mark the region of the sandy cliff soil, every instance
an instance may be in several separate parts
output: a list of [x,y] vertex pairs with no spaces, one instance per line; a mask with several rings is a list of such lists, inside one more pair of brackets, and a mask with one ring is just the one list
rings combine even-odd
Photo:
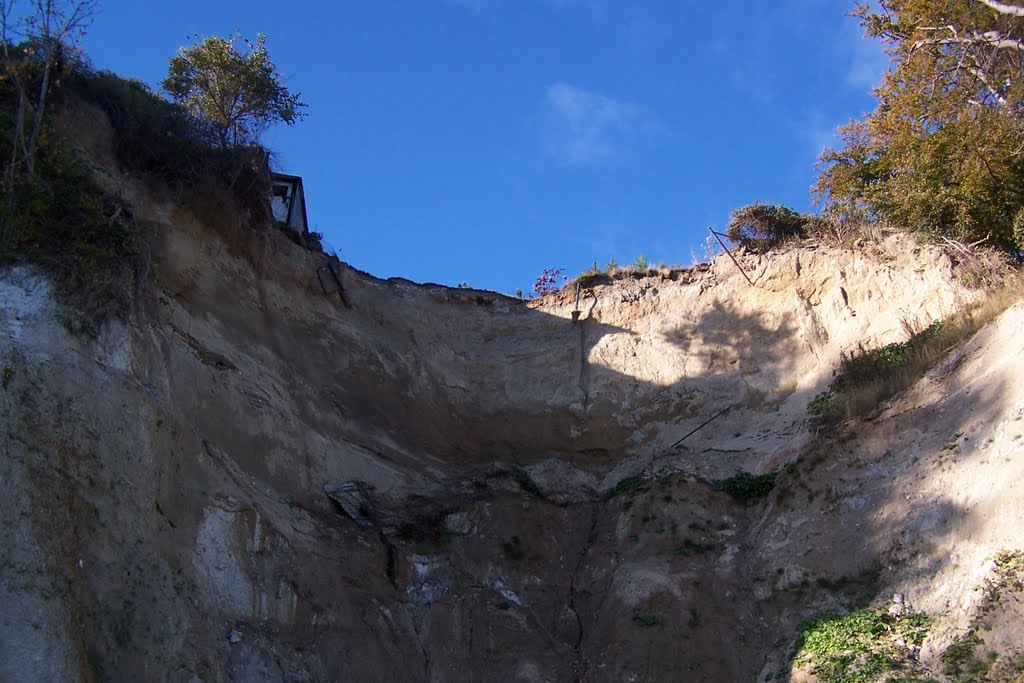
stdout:
[[[798,624],[811,616],[902,596],[916,608],[941,616],[916,658],[943,681],[942,652],[970,627],[1006,656],[1024,649],[1013,595],[986,632],[977,621],[995,552],[1023,549],[1024,307],[1013,308],[870,421],[848,425],[835,440],[807,432],[806,403],[828,383],[843,351],[896,341],[976,298],[945,253],[889,240],[849,251],[814,245],[740,260],[753,285],[725,258],[695,269],[615,280],[593,279],[536,303],[487,292],[377,280],[334,261],[344,295],[329,276],[327,257],[302,250],[277,233],[204,225],[188,212],[126,187],[152,240],[129,320],[110,323],[94,339],[68,334],[47,281],[29,268],[7,269],[0,278],[0,476],[5,494],[0,502],[0,680],[741,681],[789,678]],[[739,470],[780,473],[769,497],[746,504],[708,485]]]

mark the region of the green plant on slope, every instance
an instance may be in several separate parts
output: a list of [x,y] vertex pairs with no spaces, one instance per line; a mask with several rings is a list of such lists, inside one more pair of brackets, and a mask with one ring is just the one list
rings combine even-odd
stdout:
[[514,535],[507,541],[503,542],[502,547],[506,558],[510,560],[517,561],[521,560],[525,558],[525,550],[522,541],[519,536]]
[[860,348],[857,352],[844,356],[829,388],[812,399],[808,406],[808,413],[820,424],[835,424],[849,418],[863,415],[878,407],[880,403],[913,384],[933,365],[1003,311],[1019,299],[1019,280],[1014,275],[1007,275],[1008,281],[1003,289],[991,292],[986,300],[977,306],[963,310],[941,321],[936,321],[904,342],[893,343],[876,349]]
[[942,653],[943,672],[959,683],[1017,683],[1024,674],[1024,653],[1002,653],[983,650],[989,619],[1000,610],[1005,609],[1011,595],[1024,592],[1024,551],[1000,551],[993,559],[993,570],[980,587],[983,597],[979,611],[970,624],[967,632],[955,640]]
[[644,482],[644,478],[640,473],[620,480],[608,493],[607,498],[613,498],[623,494],[632,492],[640,488]]
[[896,618],[882,611],[863,609],[843,615],[827,615],[810,621],[801,628],[794,664],[806,668],[820,680],[832,683],[871,683],[892,679],[891,674],[913,676],[920,673],[910,657],[912,647],[920,646],[927,634],[930,619],[924,615],[916,614]]
[[638,614],[633,616],[633,621],[642,627],[652,627],[659,624],[659,620],[656,615],[642,614]]
[[[49,0],[30,3],[28,7],[15,9],[13,0],[0,2],[0,61],[6,86],[16,93],[17,106],[11,112],[14,122],[12,134],[13,142],[6,174],[15,173],[23,164],[29,175],[36,175],[36,150],[47,123],[47,101],[56,82],[65,76],[68,69],[81,55],[81,39],[99,9],[99,0]],[[20,45],[13,45],[18,40],[24,40]]]
[[[99,188],[93,179],[91,171],[80,158],[72,154],[47,124],[43,129],[37,145],[34,173],[5,174],[0,180],[0,263],[31,262],[43,267],[53,279],[59,293],[85,316],[80,322],[88,326],[110,314],[122,314],[127,303],[128,284],[137,251],[137,230],[130,208],[122,201]],[[13,119],[7,115],[14,105],[9,91],[0,95],[0,155],[17,143],[12,131]]]
[[858,388],[886,382],[897,377],[899,372],[909,365],[915,354],[925,343],[938,337],[942,329],[942,322],[936,322],[906,342],[892,343],[876,349],[866,349],[862,347],[856,352],[844,356],[832,382],[827,391],[820,394],[813,399],[808,406],[808,412],[812,415],[835,417],[833,413],[839,404],[837,398],[850,395]]
[[711,484],[713,490],[723,492],[742,502],[747,502],[759,499],[768,495],[774,487],[777,473],[770,473],[759,475],[755,475],[745,472],[741,472],[729,478],[716,481]]

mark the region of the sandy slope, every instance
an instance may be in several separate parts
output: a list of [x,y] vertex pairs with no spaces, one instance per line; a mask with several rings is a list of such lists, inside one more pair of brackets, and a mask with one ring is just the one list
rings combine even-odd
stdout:
[[[1016,307],[870,423],[853,425],[841,442],[816,441],[806,430],[806,403],[827,384],[842,351],[897,340],[975,298],[944,253],[891,240],[852,251],[809,245],[783,253],[740,259],[752,286],[726,258],[693,270],[591,283],[538,302],[525,303],[495,293],[380,281],[336,263],[347,301],[319,284],[327,258],[301,250],[278,234],[202,224],[182,208],[156,202],[126,183],[151,242],[152,261],[127,323],[110,323],[96,340],[68,335],[45,279],[22,267],[0,277],[2,501],[0,676],[3,680],[761,680],[786,669],[797,623],[820,612],[902,591],[916,607],[947,615],[921,656],[929,662],[969,620],[992,552],[1022,547],[1020,453],[1024,385],[1019,369],[1024,311]],[[787,465],[771,497],[744,506],[706,484],[741,468],[760,473]],[[1019,646],[1008,626],[999,631],[1007,652]],[[624,479],[637,485],[612,498],[607,493]],[[719,412],[721,416],[677,445],[679,439]]]

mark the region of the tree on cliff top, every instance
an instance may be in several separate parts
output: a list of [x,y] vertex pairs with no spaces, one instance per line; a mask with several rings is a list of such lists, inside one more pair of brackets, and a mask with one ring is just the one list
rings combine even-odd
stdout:
[[11,159],[7,169],[10,174],[22,162],[31,175],[35,173],[36,148],[43,123],[47,97],[53,78],[61,76],[69,60],[81,54],[80,40],[99,8],[99,0],[31,0],[25,10],[18,10],[18,0],[0,0],[0,49],[3,77],[13,85],[17,98]]
[[[303,118],[305,104],[282,84],[282,80],[265,47],[265,36],[259,34],[253,43],[236,35],[226,38],[211,36],[190,47],[184,47],[170,60],[168,74],[160,84],[172,98],[194,114],[208,121],[213,125],[222,147],[254,143],[267,127],[280,121],[290,125]],[[237,46],[238,42],[245,43],[242,51]]]
[[867,118],[840,128],[843,148],[824,150],[821,159],[825,166],[814,189],[821,197],[835,202],[867,208],[879,218],[923,232],[974,240],[987,238],[1003,247],[1024,249],[1024,4],[984,0],[879,0],[873,8],[863,3],[854,10],[868,36],[882,39],[892,60],[890,70],[876,89],[877,107]]

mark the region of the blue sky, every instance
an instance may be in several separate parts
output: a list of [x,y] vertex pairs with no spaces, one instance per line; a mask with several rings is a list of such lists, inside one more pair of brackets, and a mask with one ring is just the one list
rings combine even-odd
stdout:
[[339,0],[335,2],[266,2],[262,0],[153,3],[106,0],[83,42],[94,66],[158,85],[169,59],[192,35],[267,34],[267,48],[291,88],[309,105],[306,121],[269,130],[263,140],[276,153],[280,170],[304,176],[310,224],[345,261],[374,275],[526,293],[544,267],[563,267],[570,276],[611,259],[626,265],[642,254],[652,263],[691,264],[711,226],[723,229],[731,209],[760,200],[808,210],[817,154],[833,140],[834,127],[873,108],[870,90],[888,64],[879,45],[863,39],[856,21],[844,15],[853,5],[840,0],[718,0]]

